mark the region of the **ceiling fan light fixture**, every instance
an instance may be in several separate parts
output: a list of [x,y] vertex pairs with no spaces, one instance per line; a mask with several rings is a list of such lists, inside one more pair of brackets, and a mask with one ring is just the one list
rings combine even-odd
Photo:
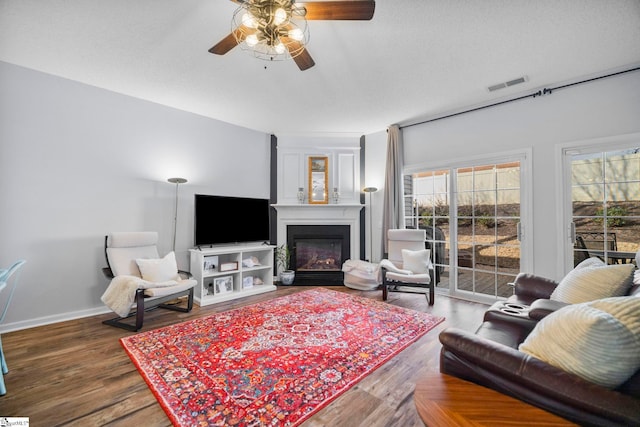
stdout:
[[270,61],[291,59],[304,52],[309,39],[308,26],[305,18],[293,13],[295,6],[293,0],[247,0],[242,2],[234,14],[231,24],[231,28],[238,45],[244,50],[249,52],[258,58]]
[[301,5],[294,0],[230,0],[239,5],[231,20],[231,33],[210,48],[209,52],[218,55],[224,55],[237,46],[258,58],[269,61],[292,59],[302,72],[316,65],[306,47],[309,41],[309,32],[306,20],[360,20],[372,20],[375,9],[375,0],[361,0],[305,1]]

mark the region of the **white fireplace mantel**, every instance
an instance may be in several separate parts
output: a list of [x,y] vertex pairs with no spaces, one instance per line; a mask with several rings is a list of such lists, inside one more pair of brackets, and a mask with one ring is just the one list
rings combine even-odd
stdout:
[[277,229],[277,240],[278,246],[287,242],[287,225],[350,225],[350,259],[359,259],[360,249],[360,212],[364,205],[360,204],[275,204],[271,205],[276,209],[278,214]]

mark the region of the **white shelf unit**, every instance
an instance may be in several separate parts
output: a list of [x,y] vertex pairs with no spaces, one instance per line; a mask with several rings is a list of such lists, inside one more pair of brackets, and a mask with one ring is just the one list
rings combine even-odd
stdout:
[[[190,272],[198,282],[195,291],[194,300],[198,305],[203,306],[248,296],[276,290],[273,281],[273,258],[274,245],[234,245],[190,250]],[[237,265],[236,269],[225,271],[220,271],[223,264]],[[256,265],[247,264],[246,260],[252,260]],[[261,280],[262,284],[257,284],[256,282]]]

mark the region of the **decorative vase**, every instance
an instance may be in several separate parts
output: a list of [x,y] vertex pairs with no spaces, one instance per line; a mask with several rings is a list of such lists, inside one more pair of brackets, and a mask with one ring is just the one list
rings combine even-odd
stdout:
[[335,205],[339,203],[340,195],[340,194],[337,187],[334,187],[333,190],[332,197]]
[[305,199],[304,187],[299,187],[298,190],[297,194],[297,198],[300,204],[303,204]]
[[292,285],[295,277],[295,271],[293,270],[285,270],[280,273],[280,280],[283,285]]

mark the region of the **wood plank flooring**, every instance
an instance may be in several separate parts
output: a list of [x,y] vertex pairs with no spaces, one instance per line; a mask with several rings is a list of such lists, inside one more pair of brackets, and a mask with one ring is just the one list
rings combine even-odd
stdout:
[[[0,397],[0,416],[30,417],[30,426],[171,426],[170,421],[122,348],[118,340],[132,333],[100,323],[113,315],[102,315],[9,333],[2,335],[3,346],[10,371],[5,377],[7,394]],[[439,352],[441,347],[437,338],[440,331],[450,326],[474,331],[479,325],[487,306],[437,295],[434,306],[428,306],[426,298],[420,294],[391,292],[387,303],[446,317],[445,321],[367,377],[304,423],[304,427],[333,426],[423,426],[413,402],[413,392],[416,381],[428,373],[439,371]],[[159,309],[146,314],[144,331],[305,290],[312,287],[298,286],[279,287],[277,291],[204,307],[195,306],[191,313],[180,313]],[[340,286],[332,286],[327,288],[381,300],[381,291],[363,292]]]

